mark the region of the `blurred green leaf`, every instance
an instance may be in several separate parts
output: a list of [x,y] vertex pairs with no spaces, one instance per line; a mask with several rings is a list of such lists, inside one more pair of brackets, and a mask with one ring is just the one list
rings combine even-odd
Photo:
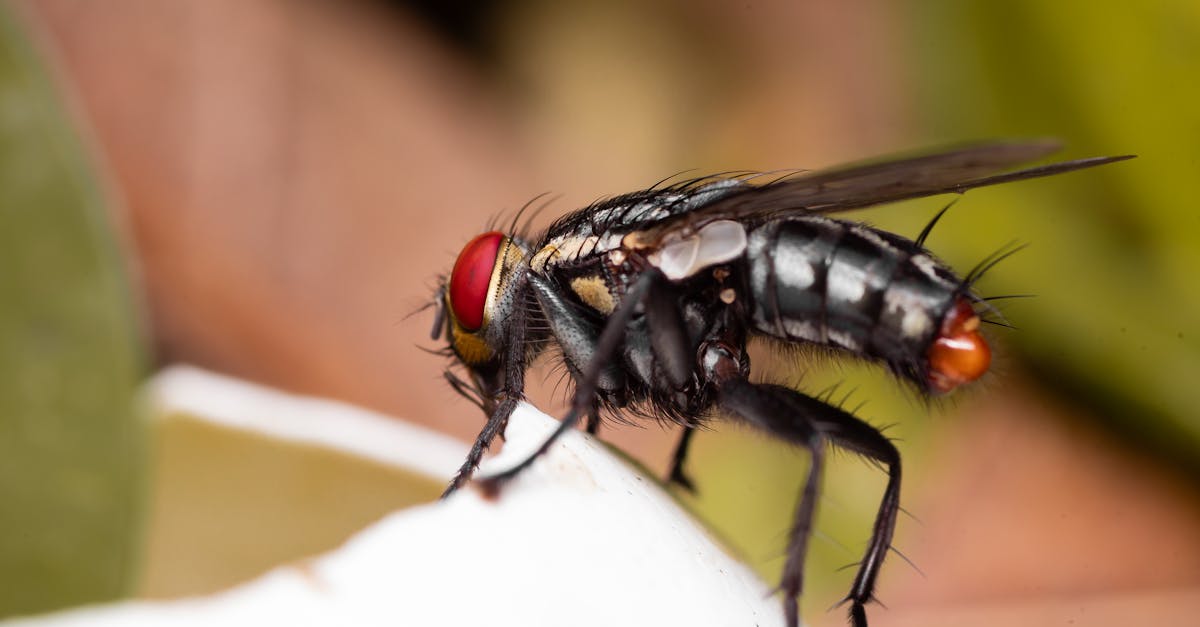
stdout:
[[1067,157],[1135,153],[1139,159],[1053,179],[970,194],[959,209],[971,227],[931,241],[935,249],[956,260],[982,256],[1011,237],[1032,243],[1031,248],[1001,265],[982,285],[987,293],[1034,293],[1038,298],[1009,305],[1010,319],[1021,331],[1006,335],[1048,387],[1079,399],[1122,432],[1200,474],[1200,387],[1193,382],[1200,369],[1200,294],[1194,272],[1200,267],[1200,216],[1194,201],[1200,194],[1200,81],[1200,4],[1183,0],[1149,3],[960,2],[913,3],[912,39],[918,51],[919,102],[927,131],[950,138],[990,136],[1056,136],[1068,143]]
[[91,175],[85,154],[39,60],[7,5],[0,6],[0,616],[38,611],[116,597],[131,589],[143,484],[144,434],[131,402],[142,367],[142,354],[120,261],[106,217],[104,199]]

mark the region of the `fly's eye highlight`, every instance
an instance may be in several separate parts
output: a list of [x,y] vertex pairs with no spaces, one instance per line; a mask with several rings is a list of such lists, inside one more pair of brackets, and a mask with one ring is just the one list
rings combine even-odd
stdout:
[[477,236],[465,245],[454,264],[449,283],[449,298],[452,315],[459,325],[468,331],[476,331],[483,327],[487,299],[494,269],[498,261],[498,255],[505,236],[501,233],[493,231]]

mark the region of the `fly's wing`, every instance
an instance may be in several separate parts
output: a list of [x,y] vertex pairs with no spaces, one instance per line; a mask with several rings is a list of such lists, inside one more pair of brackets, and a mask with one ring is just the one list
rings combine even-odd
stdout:
[[697,228],[714,220],[740,220],[776,217],[796,212],[831,213],[945,193],[962,193],[972,188],[1051,175],[1127,159],[1133,155],[1090,158],[1056,163],[1008,172],[1003,171],[1055,152],[1061,146],[1055,141],[1043,140],[1026,142],[999,142],[974,145],[942,152],[845,166],[801,174],[761,186],[749,186],[743,191],[730,194],[698,208],[660,221],[642,230],[636,238],[640,245],[653,246],[669,233],[684,227]]

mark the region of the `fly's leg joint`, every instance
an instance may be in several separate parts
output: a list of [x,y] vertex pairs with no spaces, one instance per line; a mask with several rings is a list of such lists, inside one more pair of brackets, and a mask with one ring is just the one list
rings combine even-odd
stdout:
[[698,352],[699,361],[706,380],[715,383],[719,386],[726,381],[744,376],[739,359],[739,352],[732,346],[722,341],[707,341],[702,343]]

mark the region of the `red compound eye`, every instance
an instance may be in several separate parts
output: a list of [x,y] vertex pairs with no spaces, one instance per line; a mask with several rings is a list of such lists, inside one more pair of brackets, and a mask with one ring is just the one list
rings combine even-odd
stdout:
[[485,306],[494,267],[497,262],[498,253],[505,236],[499,232],[490,232],[478,236],[466,244],[456,261],[451,274],[449,285],[449,296],[453,316],[462,327],[469,331],[475,331],[483,327]]

